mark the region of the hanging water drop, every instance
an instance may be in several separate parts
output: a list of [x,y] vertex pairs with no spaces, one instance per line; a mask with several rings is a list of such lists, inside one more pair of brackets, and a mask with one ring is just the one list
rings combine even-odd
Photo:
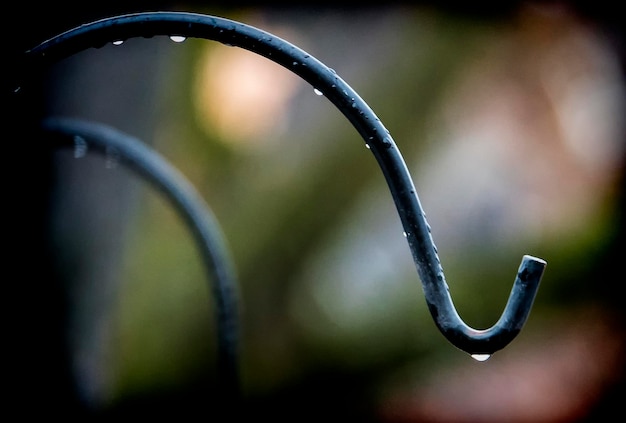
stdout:
[[117,41],[113,41],[112,44],[116,46],[118,46],[124,43],[124,40],[115,40]]
[[318,90],[320,89],[314,88],[314,93],[319,96],[322,96],[323,95],[322,91]]
[[471,357],[477,361],[482,362],[487,361],[491,356],[491,354],[471,354]]
[[77,135],[73,137],[74,145],[74,158],[80,158],[84,157],[87,153],[88,147],[86,140],[82,137],[81,137]]
[[175,36],[173,35],[169,37],[171,40],[177,43],[181,43],[185,41],[186,39],[186,37],[184,36]]
[[117,167],[120,160],[120,154],[118,150],[114,148],[110,147],[106,147],[105,158],[106,156],[105,167],[107,169],[113,169]]
[[367,149],[371,149],[371,147],[367,142],[365,145]]

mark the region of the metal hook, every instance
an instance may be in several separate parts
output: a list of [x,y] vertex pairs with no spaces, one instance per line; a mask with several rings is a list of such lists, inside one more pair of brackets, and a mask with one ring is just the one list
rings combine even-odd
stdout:
[[375,157],[383,173],[400,217],[423,288],[429,309],[438,328],[451,343],[470,354],[490,355],[506,346],[519,332],[525,323],[535,297],[546,264],[544,260],[527,255],[523,258],[508,301],[501,317],[493,327],[485,330],[472,329],[462,321],[453,305],[427,221],[405,162],[389,132],[370,108],[350,86],[331,69],[303,50],[272,34],[248,25],[220,17],[184,12],[147,12],[107,18],[72,29],[44,42],[24,55],[24,69],[40,69],[43,64],[57,61],[87,48],[101,46],[114,41],[135,37],[148,37],[159,35],[203,38],[246,49],[269,59],[295,73],[321,92],[341,111],[357,130]]

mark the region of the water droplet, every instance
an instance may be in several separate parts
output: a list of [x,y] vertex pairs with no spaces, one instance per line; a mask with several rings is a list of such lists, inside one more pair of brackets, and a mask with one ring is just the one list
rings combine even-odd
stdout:
[[120,155],[119,151],[114,148],[108,147],[107,146],[106,153],[106,160],[105,165],[106,169],[112,169],[116,168],[120,160]]
[[350,105],[354,108],[358,107],[357,106],[355,102],[354,102]]
[[322,91],[318,90],[320,89],[314,88],[314,93],[319,96],[322,96],[323,95]]
[[367,149],[371,149],[371,147],[367,142],[365,145]]
[[88,147],[86,140],[82,137],[77,135],[73,137],[74,145],[74,158],[80,158],[84,157],[87,153]]
[[169,37],[171,40],[177,43],[181,43],[185,41],[186,39],[186,37],[184,36],[175,36],[173,35]]
[[491,356],[491,354],[471,354],[471,357],[477,361],[483,362],[488,360]]
[[113,41],[112,44],[118,46],[124,43],[124,40],[115,40],[117,41]]

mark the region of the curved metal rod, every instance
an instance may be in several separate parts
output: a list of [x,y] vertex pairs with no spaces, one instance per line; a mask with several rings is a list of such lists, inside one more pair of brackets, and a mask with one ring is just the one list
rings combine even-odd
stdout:
[[342,112],[357,130],[375,157],[385,177],[399,215],[423,288],[429,309],[438,328],[451,343],[471,354],[490,354],[505,347],[520,331],[530,311],[546,264],[544,260],[527,255],[523,258],[508,301],[501,317],[493,327],[478,331],[465,324],[455,310],[424,212],[405,162],[389,132],[362,98],[330,68],[303,50],[272,34],[242,23],[219,17],[183,12],[148,12],[108,18],[83,25],[54,37],[25,53],[23,69],[37,69],[88,48],[102,46],[110,42],[136,37],[151,37],[157,35],[177,36],[209,39],[245,49],[266,57],[296,74],[320,91]]
[[211,288],[216,305],[217,323],[217,340],[218,379],[223,389],[220,393],[231,399],[236,399],[240,393],[240,383],[238,371],[238,311],[236,285],[232,261],[227,252],[221,231],[212,213],[202,198],[184,176],[160,155],[139,140],[105,125],[76,119],[58,118],[48,118],[42,122],[41,129],[53,147],[75,147],[77,142],[84,143],[87,150],[107,154],[113,150],[120,161],[152,183],[158,190],[162,192],[183,217],[185,222],[191,230],[198,245],[209,275],[213,281]]

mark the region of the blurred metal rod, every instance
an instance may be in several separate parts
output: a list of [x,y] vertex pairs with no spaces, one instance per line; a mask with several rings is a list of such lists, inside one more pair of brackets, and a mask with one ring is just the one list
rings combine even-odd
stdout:
[[[107,18],[77,27],[48,40],[24,54],[20,75],[28,75],[28,71],[44,68],[47,63],[53,63],[87,48],[100,47],[109,43],[135,37],[151,37],[160,35],[209,39],[245,49],[263,56],[294,72],[326,96],[352,123],[374,155],[386,179],[401,221],[422,284],[429,309],[438,328],[451,343],[470,354],[488,355],[506,346],[519,332],[525,323],[531,308],[546,264],[544,260],[527,255],[523,257],[510,297],[501,317],[493,327],[478,331],[465,324],[454,307],[426,218],[405,162],[389,132],[371,109],[349,85],[339,77],[335,71],[296,46],[270,33],[233,20],[201,14],[182,12],[147,12]],[[16,90],[21,84],[16,81]]]
[[194,236],[204,261],[211,284],[210,288],[216,305],[218,380],[222,389],[220,393],[230,400],[236,400],[240,394],[239,364],[238,362],[239,350],[238,296],[234,269],[220,228],[213,214],[202,198],[184,176],[158,153],[139,140],[108,126],[82,120],[65,118],[48,118],[41,123],[42,134],[46,139],[46,144],[56,148],[74,148],[82,154],[96,152],[105,155],[114,153],[117,160],[131,169],[144,178],[165,195],[182,217]]

